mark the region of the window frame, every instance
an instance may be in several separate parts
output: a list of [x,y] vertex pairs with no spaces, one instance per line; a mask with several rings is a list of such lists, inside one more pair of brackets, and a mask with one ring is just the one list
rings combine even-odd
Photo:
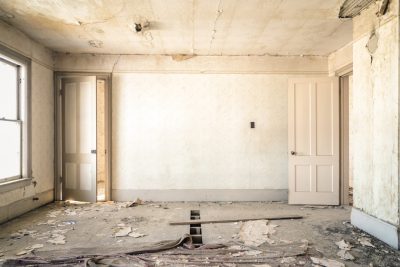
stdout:
[[[32,178],[31,157],[31,96],[30,92],[31,70],[31,63],[30,59],[5,47],[0,45],[0,61],[15,67],[17,68],[17,114],[16,119],[0,118],[0,121],[6,121],[20,123],[20,171],[18,175],[10,177],[0,178],[0,187],[3,186],[9,188],[10,184],[19,184],[20,181],[22,186],[26,186],[28,181],[29,183]],[[3,191],[1,187],[0,192]]]

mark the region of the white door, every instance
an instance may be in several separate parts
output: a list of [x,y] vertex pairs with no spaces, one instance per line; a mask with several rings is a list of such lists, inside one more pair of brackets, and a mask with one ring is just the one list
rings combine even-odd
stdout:
[[63,119],[63,200],[71,200],[96,202],[96,76],[87,76],[89,77],[62,78]]
[[339,205],[339,93],[338,78],[326,78],[305,78],[293,79],[289,81],[289,89],[288,93],[289,99],[289,114],[288,120],[289,140],[288,144],[289,160],[289,204]]

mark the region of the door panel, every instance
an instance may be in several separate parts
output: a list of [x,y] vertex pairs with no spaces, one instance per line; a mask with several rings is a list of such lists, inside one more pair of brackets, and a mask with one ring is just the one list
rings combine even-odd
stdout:
[[62,78],[63,102],[63,175],[64,179],[63,186],[63,200],[70,200],[96,202],[96,154],[90,152],[96,149],[96,76],[88,76],[90,77]]
[[339,93],[338,80],[334,78],[303,78],[299,79],[294,79],[289,82],[289,116],[288,120],[289,140],[289,204],[312,204],[335,205],[339,205]]

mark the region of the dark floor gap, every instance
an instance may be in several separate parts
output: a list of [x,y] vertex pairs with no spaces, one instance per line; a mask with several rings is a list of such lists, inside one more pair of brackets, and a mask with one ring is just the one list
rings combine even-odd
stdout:
[[[199,247],[202,245],[203,245],[202,237],[202,233],[201,224],[190,224],[189,226],[190,234],[192,238],[193,244],[195,247]],[[191,210],[190,213],[190,220],[199,220],[200,218],[200,210]]]

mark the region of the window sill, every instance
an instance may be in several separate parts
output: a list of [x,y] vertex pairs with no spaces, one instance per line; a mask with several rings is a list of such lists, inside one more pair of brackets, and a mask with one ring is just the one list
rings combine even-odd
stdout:
[[2,193],[6,192],[20,188],[25,187],[31,184],[32,180],[32,178],[19,178],[21,179],[11,180],[13,181],[0,182],[0,193]]

